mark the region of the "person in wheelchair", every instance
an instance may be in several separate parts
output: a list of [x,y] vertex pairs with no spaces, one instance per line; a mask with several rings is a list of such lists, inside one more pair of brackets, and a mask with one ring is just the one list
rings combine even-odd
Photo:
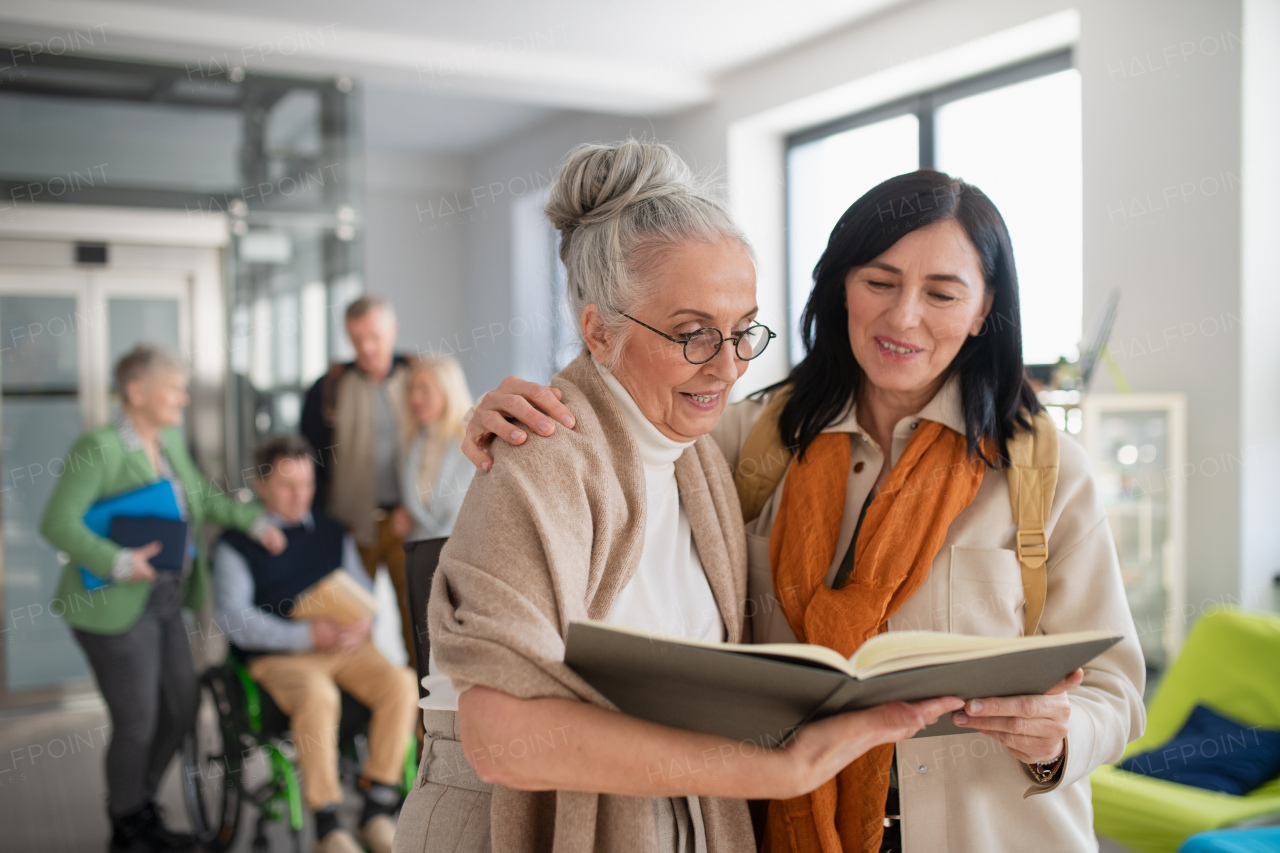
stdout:
[[286,618],[295,597],[340,565],[367,589],[373,588],[352,538],[338,522],[311,506],[316,484],[310,445],[301,436],[289,435],[271,439],[254,453],[258,474],[253,485],[270,519],[283,530],[290,547],[275,557],[249,538],[234,532],[225,533],[214,554],[213,577],[217,620],[236,653],[244,658],[250,675],[288,716],[302,774],[305,801],[314,814],[318,853],[361,853],[356,838],[339,824],[337,809],[343,797],[339,774],[338,735],[342,690],[369,708],[368,756],[358,784],[365,798],[358,835],[372,853],[390,852],[405,752],[416,721],[417,688],[411,671],[390,663],[370,642],[371,618],[344,627],[326,620],[296,621]]

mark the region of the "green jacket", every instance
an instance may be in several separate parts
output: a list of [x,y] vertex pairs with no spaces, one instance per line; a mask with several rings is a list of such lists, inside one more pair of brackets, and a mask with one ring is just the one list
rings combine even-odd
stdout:
[[[145,606],[153,584],[149,581],[116,583],[91,592],[84,587],[79,566],[110,581],[113,562],[122,547],[93,533],[82,523],[85,513],[96,501],[155,482],[159,478],[144,450],[126,451],[115,427],[108,425],[86,433],[78,440],[67,457],[66,466],[45,509],[41,527],[42,537],[69,558],[50,608],[73,627],[93,633],[110,635],[125,632],[137,621]],[[206,521],[247,532],[262,510],[257,504],[243,504],[228,497],[201,474],[188,453],[181,431],[167,428],[160,435],[161,450],[184,487],[191,524],[197,533]],[[197,611],[204,601],[208,579],[207,560],[202,548],[198,550],[183,604]]]

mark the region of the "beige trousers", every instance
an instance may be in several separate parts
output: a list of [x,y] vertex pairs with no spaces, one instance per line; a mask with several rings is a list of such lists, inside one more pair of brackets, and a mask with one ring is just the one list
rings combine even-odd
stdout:
[[416,665],[416,642],[409,610],[405,568],[404,541],[393,533],[389,517],[378,520],[375,532],[376,543],[368,546],[356,543],[363,564],[370,578],[375,578],[379,564],[385,565],[396,593],[401,619],[402,635],[411,669]]
[[308,807],[315,810],[341,801],[343,797],[338,770],[338,735],[341,706],[340,691],[346,691],[371,710],[368,738],[369,756],[362,774],[369,780],[395,786],[403,779],[403,764],[409,736],[413,733],[417,714],[417,685],[413,671],[393,666],[368,640],[355,650],[272,655],[256,658],[249,663],[249,674],[264,688],[289,718]]
[[457,712],[428,710],[423,712],[425,736],[418,776],[402,808],[393,845],[393,853],[490,853],[490,811],[492,786],[480,780],[466,759],[457,725]]

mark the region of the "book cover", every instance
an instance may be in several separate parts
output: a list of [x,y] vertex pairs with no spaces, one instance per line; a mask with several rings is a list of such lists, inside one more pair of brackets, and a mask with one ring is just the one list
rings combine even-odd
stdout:
[[187,542],[188,525],[184,521],[152,517],[121,516],[111,519],[110,538],[115,542],[125,547],[135,548],[159,541],[163,549],[148,561],[158,571],[180,572],[183,568]]

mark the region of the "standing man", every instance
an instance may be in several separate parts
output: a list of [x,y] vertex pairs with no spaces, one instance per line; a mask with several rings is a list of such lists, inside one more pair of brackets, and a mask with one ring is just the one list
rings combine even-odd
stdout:
[[385,565],[397,594],[405,647],[411,667],[415,656],[405,580],[403,540],[412,528],[412,518],[400,503],[404,444],[414,424],[407,403],[407,390],[415,358],[394,353],[399,326],[392,305],[380,297],[365,295],[352,302],[345,311],[345,328],[357,355],[354,362],[336,364],[308,391],[301,419],[301,431],[321,458],[316,503],[351,531],[370,579],[375,577],[379,564]]

